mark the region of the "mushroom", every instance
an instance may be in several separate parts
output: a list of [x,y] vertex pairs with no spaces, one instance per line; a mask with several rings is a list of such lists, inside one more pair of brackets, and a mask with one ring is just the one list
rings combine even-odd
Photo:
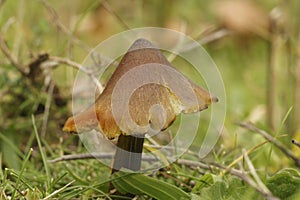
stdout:
[[114,159],[112,173],[122,168],[126,168],[135,171],[140,170],[143,145],[144,139],[144,135],[151,132],[157,133],[169,127],[175,119],[178,114],[197,112],[207,108],[211,103],[219,101],[218,99],[202,88],[198,86],[183,75],[171,65],[159,49],[146,39],[136,40],[122,59],[106,85],[105,89],[97,98],[94,105],[85,111],[68,119],[63,127],[63,131],[73,133],[99,128],[100,132],[105,135],[108,139],[117,139],[117,148]]

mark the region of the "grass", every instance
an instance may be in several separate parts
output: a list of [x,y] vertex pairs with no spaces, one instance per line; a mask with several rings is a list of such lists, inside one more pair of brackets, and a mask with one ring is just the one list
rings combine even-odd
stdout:
[[50,179],[51,177],[47,161],[47,158],[41,143],[38,132],[36,127],[34,115],[32,115],[32,122],[34,130],[34,131],[38,145],[40,151],[40,155],[41,154],[44,167],[46,174],[47,182],[46,186],[46,190],[47,192],[49,187],[50,189],[50,184],[51,180]]
[[[227,99],[227,113],[224,129],[218,142],[211,153],[201,161],[197,156],[198,144],[203,140],[201,135],[189,150],[178,161],[165,168],[145,174],[120,174],[110,177],[110,168],[96,159],[70,160],[54,163],[48,161],[65,155],[87,153],[85,147],[78,137],[62,133],[61,126],[71,114],[71,88],[77,71],[67,65],[61,65],[49,71],[44,71],[37,65],[32,76],[24,76],[3,51],[3,46],[7,47],[12,58],[24,68],[41,53],[46,52],[53,56],[61,57],[80,63],[87,54],[87,50],[112,35],[126,29],[126,27],[153,26],[172,27],[194,37],[205,37],[206,31],[212,26],[219,26],[223,21],[213,12],[214,8],[209,0],[201,2],[191,1],[185,5],[181,2],[164,2],[158,1],[148,2],[144,1],[122,2],[113,0],[106,3],[106,8],[99,6],[102,1],[96,2],[91,0],[66,2],[50,1],[5,1],[0,7],[0,33],[5,41],[1,40],[0,63],[0,165],[0,199],[127,199],[129,198],[109,191],[109,183],[114,182],[119,191],[137,193],[137,199],[161,199],[164,195],[173,198],[175,194],[194,199],[262,199],[279,197],[283,199],[298,199],[300,184],[299,168],[294,162],[299,159],[299,148],[292,146],[291,139],[300,140],[299,124],[296,123],[294,99],[296,77],[294,73],[297,62],[297,43],[299,31],[299,2],[287,2],[285,6],[268,0],[257,3],[268,13],[276,6],[280,7],[283,13],[291,19],[280,25],[280,29],[283,33],[281,47],[276,47],[278,52],[275,59],[283,66],[276,71],[277,83],[276,98],[276,125],[274,130],[268,125],[267,104],[268,72],[267,74],[270,38],[262,39],[254,34],[244,35],[237,31],[233,34],[203,45],[217,64],[225,84]],[[238,126],[235,122],[247,122],[252,121],[257,131]],[[195,79],[197,83],[204,83],[191,70],[181,67],[185,74]],[[259,132],[264,131],[277,142],[268,142]],[[50,77],[55,86],[51,97],[47,83]],[[278,147],[278,143],[296,157],[293,159]],[[45,110],[48,98],[52,98],[48,114]],[[174,62],[181,66],[183,62],[176,58]],[[210,117],[203,113],[204,120]],[[157,10],[165,11],[162,15]],[[47,130],[42,137],[42,130]],[[285,36],[289,39],[285,44]],[[159,195],[163,187],[163,195]]]

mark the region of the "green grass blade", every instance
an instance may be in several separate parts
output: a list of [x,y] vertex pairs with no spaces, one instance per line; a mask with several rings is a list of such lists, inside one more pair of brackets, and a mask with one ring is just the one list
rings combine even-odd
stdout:
[[2,140],[9,145],[12,149],[19,157],[23,158],[24,156],[22,152],[9,138],[0,132],[0,139]]
[[90,182],[86,181],[83,179],[78,175],[71,169],[65,164],[63,164],[63,165],[69,174],[70,175],[77,181],[85,185],[88,185],[89,183]]
[[5,175],[7,179],[7,174],[8,172],[9,176],[12,176],[16,178],[17,180],[19,177],[20,181],[21,182],[29,189],[32,190],[34,189],[28,182],[23,179],[18,172],[12,169],[6,169],[6,175]]
[[50,187],[53,188],[61,179],[67,175],[68,175],[68,172],[63,173],[61,176],[60,176],[52,181]]
[[119,177],[119,179],[113,181],[114,187],[115,185],[118,190],[121,185],[121,190],[131,193],[136,194],[140,194],[142,193],[154,198],[163,200],[166,199],[175,199],[173,200],[182,199],[190,199],[190,196],[185,192],[179,188],[175,186],[165,182],[146,176],[142,174],[130,174],[126,175],[126,173],[122,172],[117,172],[119,173],[115,173],[115,176]]
[[194,193],[199,192],[202,188],[211,186],[215,182],[214,178],[212,174],[206,173],[208,174],[206,174],[202,176],[200,181],[196,184],[192,191]]
[[50,177],[51,177],[49,169],[46,155],[42,147],[42,146],[38,133],[35,121],[34,115],[32,115],[32,122],[34,130],[34,131],[37,141],[40,151],[42,158],[43,163],[45,170],[47,178],[47,188],[45,189],[50,189],[50,185],[51,181]]
[[280,127],[279,127],[277,132],[276,133],[275,137],[277,137],[277,136],[280,132],[281,131],[283,126],[285,123],[293,108],[293,106],[291,106],[285,115],[283,119],[280,124]]
[[[27,154],[25,158],[20,172],[17,179],[16,184],[16,188],[19,188],[19,184],[24,171],[28,160],[29,160],[30,157],[32,152],[33,152],[33,149],[30,149]],[[12,198],[13,200],[15,195],[17,191],[17,190],[15,189],[12,194]]]

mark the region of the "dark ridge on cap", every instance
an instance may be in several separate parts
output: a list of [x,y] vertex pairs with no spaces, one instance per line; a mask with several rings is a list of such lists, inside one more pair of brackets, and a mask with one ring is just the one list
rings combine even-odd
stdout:
[[212,98],[212,102],[216,103],[220,101],[219,100],[217,97],[213,96],[210,98]]
[[128,51],[132,51],[140,49],[147,49],[145,48],[157,49],[157,47],[148,40],[143,38],[139,38],[141,39],[137,39],[132,45],[129,49]]

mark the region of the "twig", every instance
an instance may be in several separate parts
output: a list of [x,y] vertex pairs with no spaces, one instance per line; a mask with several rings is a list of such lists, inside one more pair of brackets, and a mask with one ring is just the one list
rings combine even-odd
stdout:
[[87,74],[92,74],[93,72],[94,71],[90,71],[80,64],[73,61],[67,58],[58,57],[54,56],[49,56],[49,60],[54,61],[61,64],[65,64],[75,68],[76,69],[77,69]]
[[271,194],[269,194],[264,191],[256,185],[256,184],[250,176],[246,175],[243,173],[239,174],[234,175],[236,176],[245,182],[252,187],[258,192],[267,198],[267,200],[278,200],[280,199],[276,197]]
[[63,25],[59,19],[57,12],[52,8],[48,2],[44,0],[40,0],[44,6],[48,11],[52,17],[52,20],[55,25],[64,33],[69,36],[72,41],[79,46],[88,52],[92,50],[88,45],[84,43],[79,39],[75,36],[73,34],[70,30]]
[[[37,59],[36,59],[29,64],[29,69],[36,68],[36,66],[44,65],[41,67],[44,68],[51,68],[55,67],[59,64],[64,64],[68,66],[72,67],[81,71],[90,77],[95,84],[98,88],[101,93],[103,89],[103,88],[101,84],[95,76],[94,74],[97,73],[93,70],[90,70],[86,68],[80,64],[67,58],[58,57],[54,56],[50,56],[47,54],[40,54]],[[30,72],[28,75],[30,76],[30,74],[34,70],[30,70]],[[51,61],[53,62],[48,62]]]
[[[114,155],[113,153],[102,153],[98,154],[85,154],[67,155],[57,158],[53,160],[48,160],[48,162],[53,163],[57,163],[57,162],[74,160],[83,159],[96,159],[94,158],[103,159],[112,159]],[[268,199],[277,200],[277,198],[268,193],[257,186],[256,184],[251,178],[246,171],[242,171],[237,169],[232,168],[227,171],[232,175],[235,176],[242,180],[254,188],[263,195],[267,197]],[[178,159],[177,162],[179,165],[183,165],[194,168],[201,168],[206,170],[219,169],[226,169],[226,167],[221,165],[217,163],[209,163],[209,164],[198,161],[187,160],[183,159]],[[145,161],[157,161],[156,157],[150,156],[143,156],[142,160]]]
[[[267,197],[267,199],[274,199],[272,200],[278,199],[275,197],[267,191],[266,190],[259,187],[257,185],[251,178],[246,171],[242,171],[237,169],[232,168],[228,170],[229,173],[239,178],[254,188],[263,195]],[[83,159],[96,159],[94,158],[103,159],[112,159],[114,155],[113,153],[102,153],[98,154],[85,154],[67,155],[57,158],[53,160],[48,160],[48,162],[53,163],[57,163],[57,162],[74,160]],[[185,165],[189,167],[196,168],[201,168],[206,170],[219,169],[225,169],[228,168],[217,163],[211,163],[207,164],[199,161],[195,161],[182,159],[178,159],[177,162],[180,165]],[[143,156],[142,160],[145,161],[157,161],[156,157],[150,156]]]
[[207,36],[210,35],[215,32],[221,29],[223,29],[223,27],[218,26],[214,24],[212,24],[210,25],[204,29],[202,30],[194,36],[193,37],[194,39],[198,41]]
[[[52,160],[48,160],[49,163],[55,163],[65,161],[77,160],[88,159],[112,159],[114,155],[113,153],[97,153],[93,154],[85,153],[87,154],[82,154],[68,155],[64,155],[58,158]],[[158,159],[153,156],[143,156],[142,160],[151,162],[153,161],[157,161]]]
[[[19,193],[22,197],[26,197],[25,196],[20,189],[21,188],[16,188],[18,187],[12,184],[11,186],[15,189],[15,192],[16,190],[18,194]],[[17,178],[19,176],[16,174],[10,174],[13,175]],[[12,199],[14,199],[13,197]]]
[[280,142],[275,138],[273,137],[265,131],[258,128],[253,125],[254,124],[241,122],[237,124],[246,129],[260,134],[261,135],[271,143],[273,144],[285,154],[285,155],[293,160],[298,168],[300,168],[300,160],[290,151]]
[[[64,155],[55,159],[51,160],[48,160],[49,163],[55,163],[65,161],[77,160],[90,159],[96,159],[94,158],[101,159],[112,159],[114,155],[113,153],[97,153],[93,154],[85,153],[84,154],[80,154]],[[183,159],[178,159],[177,162],[178,164],[196,168],[199,167],[204,169],[211,170],[213,166],[214,167],[221,169],[225,169],[225,167],[223,167],[220,165],[215,163],[207,164],[206,164],[202,162],[189,160]],[[147,161],[150,162],[159,160],[156,157],[152,156],[147,156],[143,155],[142,158],[143,161]],[[240,171],[235,169],[231,169],[229,171],[234,172],[232,173],[238,172]]]
[[[96,159],[94,158],[101,159],[112,159],[114,155],[113,153],[98,153],[92,154],[86,153],[84,154],[80,154],[64,155],[55,159],[51,160],[48,160],[49,163],[55,163],[65,161],[77,160],[92,159]],[[199,167],[200,168],[210,170],[213,168],[223,169],[227,168],[217,163],[213,163],[207,164],[199,161],[195,161],[183,159],[178,159],[176,162],[180,165],[184,165],[195,168]],[[159,160],[156,157],[152,156],[147,156],[143,155],[142,160],[145,161],[151,162]],[[234,174],[241,173],[243,172],[241,171],[233,168],[229,170],[229,172]]]
[[203,45],[220,39],[224,37],[232,34],[233,32],[225,28],[222,28],[222,29],[215,31],[199,40],[199,43]]
[[[218,40],[224,37],[232,34],[233,32],[227,29],[223,28],[221,29],[213,31],[215,32],[210,32],[209,34],[198,40],[198,43],[202,45],[207,44],[214,41]],[[198,47],[198,44],[195,44],[194,42],[191,44],[189,44],[183,47],[180,51],[180,53],[181,53],[185,52],[190,51]]]
[[255,169],[247,154],[247,153],[244,149],[243,152],[244,158],[249,168],[250,172],[254,178],[256,182],[256,184],[254,183],[256,186],[255,188],[266,197],[268,198],[266,199],[279,199],[275,197],[274,196],[265,185],[261,180],[257,174]]
[[103,89],[103,88],[101,84],[95,76],[94,73],[94,71],[91,71],[87,69],[83,66],[82,65],[71,60],[66,58],[57,57],[53,56],[51,56],[50,55],[49,60],[62,64],[65,64],[69,66],[73,67],[83,72],[89,76],[98,88],[101,93]]
[[293,139],[291,142],[295,145],[300,148],[300,142],[297,141]]
[[15,66],[20,73],[24,76],[26,76],[28,72],[26,70],[25,72],[24,66],[19,63],[18,62],[12,55],[5,41],[1,32],[0,33],[0,46],[1,50],[6,57],[7,57],[11,64]]

